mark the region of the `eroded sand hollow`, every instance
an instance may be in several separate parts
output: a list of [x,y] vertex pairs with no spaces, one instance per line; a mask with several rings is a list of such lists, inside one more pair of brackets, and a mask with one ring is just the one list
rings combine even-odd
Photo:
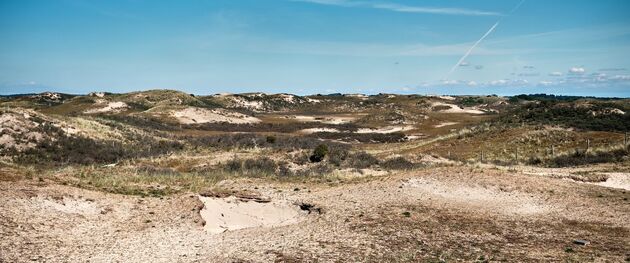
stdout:
[[255,200],[245,200],[232,196],[224,198],[198,196],[205,206],[200,212],[201,217],[205,220],[204,230],[210,233],[221,233],[227,231],[255,227],[271,227],[289,225],[299,222],[306,217],[307,212],[301,210],[299,206],[291,203],[285,200],[260,202]]

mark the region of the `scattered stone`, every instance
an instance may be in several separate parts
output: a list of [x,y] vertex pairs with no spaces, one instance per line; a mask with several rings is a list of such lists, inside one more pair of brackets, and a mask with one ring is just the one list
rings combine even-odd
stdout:
[[590,244],[590,242],[586,240],[577,239],[572,242],[575,244],[584,246]]
[[322,209],[312,204],[306,203],[298,203],[297,205],[299,206],[301,210],[308,211],[309,215],[310,214],[314,212],[318,214],[320,214],[322,213]]

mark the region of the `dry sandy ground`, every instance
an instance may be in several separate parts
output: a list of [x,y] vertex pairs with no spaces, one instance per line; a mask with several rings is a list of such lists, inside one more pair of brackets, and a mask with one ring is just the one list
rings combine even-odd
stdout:
[[439,102],[433,102],[432,105],[433,107],[440,106],[446,106],[450,107],[449,109],[441,110],[440,111],[440,112],[447,113],[458,113],[479,114],[484,114],[485,112],[473,107],[466,108],[462,108],[458,105]]
[[125,110],[130,107],[125,103],[123,102],[110,102],[105,106],[100,108],[92,109],[83,112],[89,114],[94,113],[98,113],[115,112],[119,112]]
[[171,113],[179,122],[184,124],[207,123],[233,123],[237,124],[254,123],[260,122],[260,119],[247,115],[222,109],[218,109],[210,110],[201,108],[190,107],[177,111]]
[[[197,192],[161,198],[144,198],[103,193],[37,181],[0,181],[0,262],[328,262],[380,262],[473,261],[480,260],[516,262],[566,261],[587,262],[622,262],[630,257],[630,209],[629,194],[625,190],[532,175],[526,175],[490,169],[482,170],[465,167],[446,167],[377,177],[370,179],[324,185],[270,182],[259,179],[242,179],[221,182],[219,186],[223,189],[254,194],[258,201],[237,200],[233,197],[200,200]],[[222,218],[243,214],[261,218],[249,220],[238,217],[246,223],[261,219],[258,226],[215,231],[209,226],[226,223]],[[288,213],[286,217],[269,219],[264,207],[255,204],[269,204]],[[590,242],[587,246],[573,245],[574,239],[584,239]],[[205,228],[201,212],[208,221]]]
[[[374,128],[361,128],[357,129],[354,133],[364,134],[365,133],[378,133],[385,134],[405,131],[412,130],[416,127],[412,126],[386,126],[388,127]],[[334,128],[309,128],[301,130],[300,129],[300,133],[309,134],[320,132],[325,132],[338,133],[343,132],[339,130]]]

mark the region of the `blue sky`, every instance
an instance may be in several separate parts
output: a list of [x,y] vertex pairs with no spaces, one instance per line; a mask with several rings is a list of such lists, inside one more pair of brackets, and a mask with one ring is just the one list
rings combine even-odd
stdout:
[[[595,0],[552,1],[534,0],[423,1],[395,0],[209,0],[200,1],[104,0],[0,0],[0,94],[35,92],[48,90],[72,93],[99,91],[123,92],[159,88],[177,89],[197,94],[258,91],[304,94],[340,92],[344,93],[493,94],[545,93],[630,97],[630,1]],[[480,41],[460,65],[456,64],[476,41]]]

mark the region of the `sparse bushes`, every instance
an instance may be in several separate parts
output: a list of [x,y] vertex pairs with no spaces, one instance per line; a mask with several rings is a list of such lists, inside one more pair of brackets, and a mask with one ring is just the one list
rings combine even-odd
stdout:
[[126,115],[104,115],[99,117],[108,121],[103,122],[103,124],[116,128],[121,128],[120,122],[121,123],[133,126],[144,130],[151,131],[171,131],[180,130],[179,126],[170,124],[156,118],[150,117],[145,117]]
[[183,125],[184,128],[202,130],[230,132],[258,132],[262,131],[278,133],[291,133],[310,128],[331,128],[343,131],[353,132],[359,128],[354,124],[350,123],[342,124],[329,124],[313,122],[296,122],[292,123],[256,123],[242,124],[220,123],[211,123],[195,124]]
[[361,169],[368,168],[379,163],[378,159],[372,155],[362,151],[350,155],[348,159],[348,165],[353,168]]
[[557,125],[585,130],[602,131],[626,131],[630,130],[630,114],[623,114],[620,112],[626,112],[630,109],[626,106],[617,103],[597,101],[593,100],[581,104],[577,102],[569,102],[550,100],[544,100],[536,103],[528,103],[509,112],[497,120],[500,122],[510,124],[518,124],[523,123],[549,125]]
[[484,99],[479,97],[467,97],[460,99],[459,104],[463,106],[473,106],[477,105],[482,104],[484,103]]
[[261,157],[263,158],[249,159],[233,159],[229,161],[224,165],[224,169],[229,172],[233,172],[250,175],[271,174],[275,174],[278,168],[278,164],[273,160],[267,157]]
[[385,169],[392,170],[407,170],[415,168],[415,164],[402,157],[398,157],[392,158],[385,161],[380,164],[381,167]]
[[433,109],[431,110],[435,111],[439,111],[450,110],[451,108],[451,106],[445,105],[438,105],[431,108]]
[[38,164],[47,163],[55,165],[64,164],[80,164],[85,165],[94,164],[113,163],[125,159],[160,155],[166,153],[183,149],[183,145],[175,141],[156,140],[150,137],[145,137],[139,136],[131,143],[125,144],[118,141],[101,141],[79,136],[59,136],[55,140],[49,139],[42,141],[35,147],[13,155],[14,162],[29,164]]
[[243,168],[247,171],[252,171],[262,173],[272,174],[275,173],[278,166],[275,161],[271,160],[272,159],[265,157],[261,157],[263,158],[252,159],[248,159],[243,162]]
[[[227,134],[199,137],[180,137],[180,139],[187,141],[194,147],[210,147],[223,149],[240,148],[244,148],[244,149],[257,147],[279,149],[289,150],[302,149],[313,149],[323,142],[316,138],[292,136],[264,136],[251,133],[237,133],[235,134]],[[350,146],[335,142],[327,142],[328,146],[337,149],[349,150]]]
[[175,169],[168,167],[160,167],[149,165],[142,165],[135,169],[139,173],[144,173],[152,175],[178,175],[179,173]]
[[310,135],[310,136],[322,139],[337,140],[348,142],[375,143],[389,143],[400,142],[404,141],[406,137],[404,133],[397,132],[391,133],[348,133],[326,132],[317,132]]
[[619,162],[630,158],[630,152],[624,149],[617,149],[609,151],[598,151],[591,153],[586,153],[583,151],[576,151],[570,154],[558,156],[549,160],[548,163],[550,166],[557,167],[567,167],[599,163]]
[[344,163],[348,158],[350,154],[348,150],[345,149],[332,147],[328,155],[328,159],[330,163],[338,167],[343,165]]
[[308,169],[297,170],[291,173],[295,176],[304,176],[302,177],[311,176],[320,176],[324,175],[329,174],[334,170],[330,165],[324,162],[320,162],[313,166]]

